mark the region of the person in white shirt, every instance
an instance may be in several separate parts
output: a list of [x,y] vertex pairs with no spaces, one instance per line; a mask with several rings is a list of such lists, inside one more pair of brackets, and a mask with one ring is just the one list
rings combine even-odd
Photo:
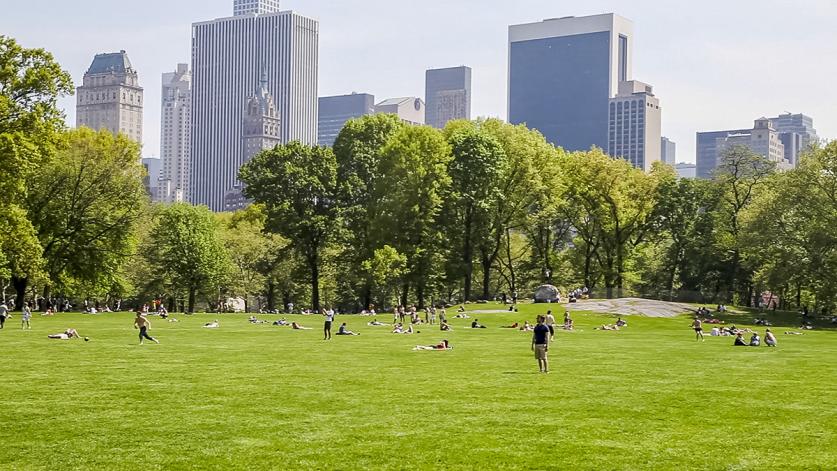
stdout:
[[1,305],[0,303],[0,329],[4,328],[4,324],[9,312],[9,310],[6,304],[2,303]]
[[26,329],[31,330],[31,326],[30,322],[32,315],[31,310],[28,303],[24,303],[22,310],[22,316],[21,321],[22,329]]
[[544,324],[548,327],[550,334],[550,341],[554,340],[554,329],[555,319],[553,315],[551,310],[548,310],[548,311],[545,317],[545,321]]
[[322,313],[325,318],[324,327],[324,340],[329,340],[332,338],[331,333],[331,329],[335,314],[331,308],[327,310],[322,310]]

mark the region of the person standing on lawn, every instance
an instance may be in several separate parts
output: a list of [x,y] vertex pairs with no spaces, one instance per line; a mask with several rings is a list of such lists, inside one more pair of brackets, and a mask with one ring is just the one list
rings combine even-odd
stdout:
[[532,340],[532,349],[538,362],[539,370],[542,373],[548,373],[548,349],[550,337],[550,330],[545,324],[545,317],[541,315],[537,317],[537,324],[534,329]]
[[4,329],[4,324],[9,312],[7,305],[5,303],[1,303],[3,304],[0,304],[0,329]]
[[331,340],[331,329],[335,314],[331,308],[327,310],[323,310],[322,313],[325,318],[324,327],[324,340]]
[[705,341],[704,337],[703,336],[702,325],[702,321],[697,317],[693,321],[692,326],[696,334],[696,340]]
[[31,330],[31,325],[30,321],[32,316],[31,310],[29,304],[25,302],[22,309],[21,323],[22,329],[26,329]]
[[160,342],[148,334],[151,324],[149,320],[144,316],[142,311],[138,310],[136,313],[136,319],[135,317],[134,328],[139,328],[139,335],[140,345],[143,345],[145,339],[151,340],[157,344]]

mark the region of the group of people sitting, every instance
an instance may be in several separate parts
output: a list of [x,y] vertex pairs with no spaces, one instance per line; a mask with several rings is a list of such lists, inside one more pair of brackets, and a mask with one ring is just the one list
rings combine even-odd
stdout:
[[772,324],[765,318],[756,318],[754,322],[756,325],[767,326],[772,326]]
[[[734,346],[750,346],[757,347],[761,345],[761,339],[757,332],[752,332],[749,343],[744,340],[744,331],[739,331],[736,335]],[[776,347],[777,343],[775,336],[770,329],[766,329],[764,339],[765,346]]]
[[589,291],[587,287],[584,287],[573,290],[568,293],[568,303],[574,303],[578,301],[576,300],[583,299],[589,299]]

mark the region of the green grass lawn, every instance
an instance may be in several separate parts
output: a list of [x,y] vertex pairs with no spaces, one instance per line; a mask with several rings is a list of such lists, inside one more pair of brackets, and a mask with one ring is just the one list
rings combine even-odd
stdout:
[[[32,331],[21,331],[17,314],[0,333],[0,469],[632,469],[837,469],[837,331],[815,330],[800,336],[781,335],[786,328],[777,325],[779,348],[734,348],[729,336],[696,343],[687,317],[672,319],[629,318],[629,328],[618,332],[594,331],[593,327],[616,317],[573,312],[578,332],[558,332],[550,353],[552,374],[540,375],[530,349],[530,334],[498,326],[535,317],[545,306],[522,305],[520,314],[477,314],[485,330],[465,329],[469,321],[452,319],[455,331],[446,334],[427,326],[417,335],[392,335],[386,327],[366,327],[367,317],[338,316],[363,335],[323,341],[319,316],[292,316],[312,331],[246,323],[246,315],[177,315],[179,324],[152,318],[152,332],[162,343],[138,345],[131,314],[34,316]],[[75,326],[91,342],[48,340],[45,335]],[[455,348],[450,351],[411,351],[416,344],[434,344],[445,337]],[[203,323],[220,318],[220,329],[202,329]],[[471,309],[497,309],[495,305],[474,305]]]

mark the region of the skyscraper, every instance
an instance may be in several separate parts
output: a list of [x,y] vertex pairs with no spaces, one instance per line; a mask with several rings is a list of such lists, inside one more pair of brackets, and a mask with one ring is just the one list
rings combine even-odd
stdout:
[[632,80],[620,83],[617,95],[609,100],[608,152],[611,156],[627,160],[635,167],[649,172],[653,163],[660,160],[661,147],[661,110],[658,99],[654,96],[652,87],[642,82]]
[[471,68],[464,66],[449,68],[426,70],[425,117],[425,123],[436,128],[443,128],[448,121],[459,119],[471,119],[471,78],[472,72]]
[[234,16],[256,14],[261,14],[274,13],[279,11],[279,0],[234,0],[233,7]]
[[393,98],[382,101],[375,106],[375,113],[382,113],[395,114],[404,122],[413,125],[420,125],[424,124],[425,112],[425,104],[419,97],[402,97],[398,98]]
[[161,115],[161,133],[160,154],[162,161],[162,168],[157,197],[160,201],[167,202],[187,201],[189,197],[191,114],[191,74],[188,64],[177,64],[176,71],[162,74]]
[[773,126],[771,120],[764,118],[760,118],[754,121],[754,128],[748,129],[707,132],[697,132],[697,178],[711,178],[714,171],[720,165],[725,151],[734,146],[743,146],[748,148],[754,153],[762,156],[769,161],[776,163],[779,169],[786,169],[791,167],[791,163],[785,160],[785,150],[780,138],[779,134]]
[[676,162],[676,143],[668,138],[666,137],[661,137],[661,155],[660,159],[662,162],[672,166],[674,166]]
[[142,140],[143,90],[139,85],[138,75],[132,66],[126,52],[123,50],[116,53],[97,54],[84,76],[82,86],[77,88],[77,127],[86,126],[96,130],[105,129],[115,134],[121,133],[141,144]]
[[777,132],[782,133],[794,132],[801,136],[802,143],[802,147],[806,148],[819,139],[813,125],[813,119],[803,114],[797,114],[785,113],[775,117],[769,118],[773,126]]
[[604,149],[608,149],[608,101],[618,93],[618,83],[631,80],[631,67],[633,27],[631,21],[614,14],[605,14],[583,17],[569,17],[547,20],[537,23],[509,26],[509,74],[508,111],[509,121],[514,124],[526,123],[529,127],[539,130],[547,140],[568,150],[585,150],[594,145]]
[[257,10],[252,10],[253,2],[235,2],[237,16],[193,24],[192,54],[193,76],[192,107],[192,139],[191,198],[193,203],[204,204],[217,211],[224,209],[225,192],[235,186],[238,171],[245,159],[242,143],[242,122],[246,108],[246,98],[258,89],[263,68],[266,72],[268,90],[276,102],[279,119],[279,140],[284,143],[295,139],[307,144],[317,144],[318,22],[289,11],[276,12],[275,2],[262,0],[254,3]]
[[338,135],[348,120],[366,115],[374,114],[375,110],[374,96],[366,93],[354,93],[347,95],[332,96],[319,98],[318,113],[318,144],[324,146],[332,146]]
[[[279,136],[281,120],[278,115],[274,101],[268,90],[268,85],[266,72],[264,72],[257,91],[247,99],[246,111],[242,123],[241,142],[244,159],[243,163],[248,162],[260,152],[271,149],[282,142]],[[250,202],[243,195],[243,184],[236,179],[235,184],[225,193],[224,207],[225,211],[234,211],[245,208]]]

